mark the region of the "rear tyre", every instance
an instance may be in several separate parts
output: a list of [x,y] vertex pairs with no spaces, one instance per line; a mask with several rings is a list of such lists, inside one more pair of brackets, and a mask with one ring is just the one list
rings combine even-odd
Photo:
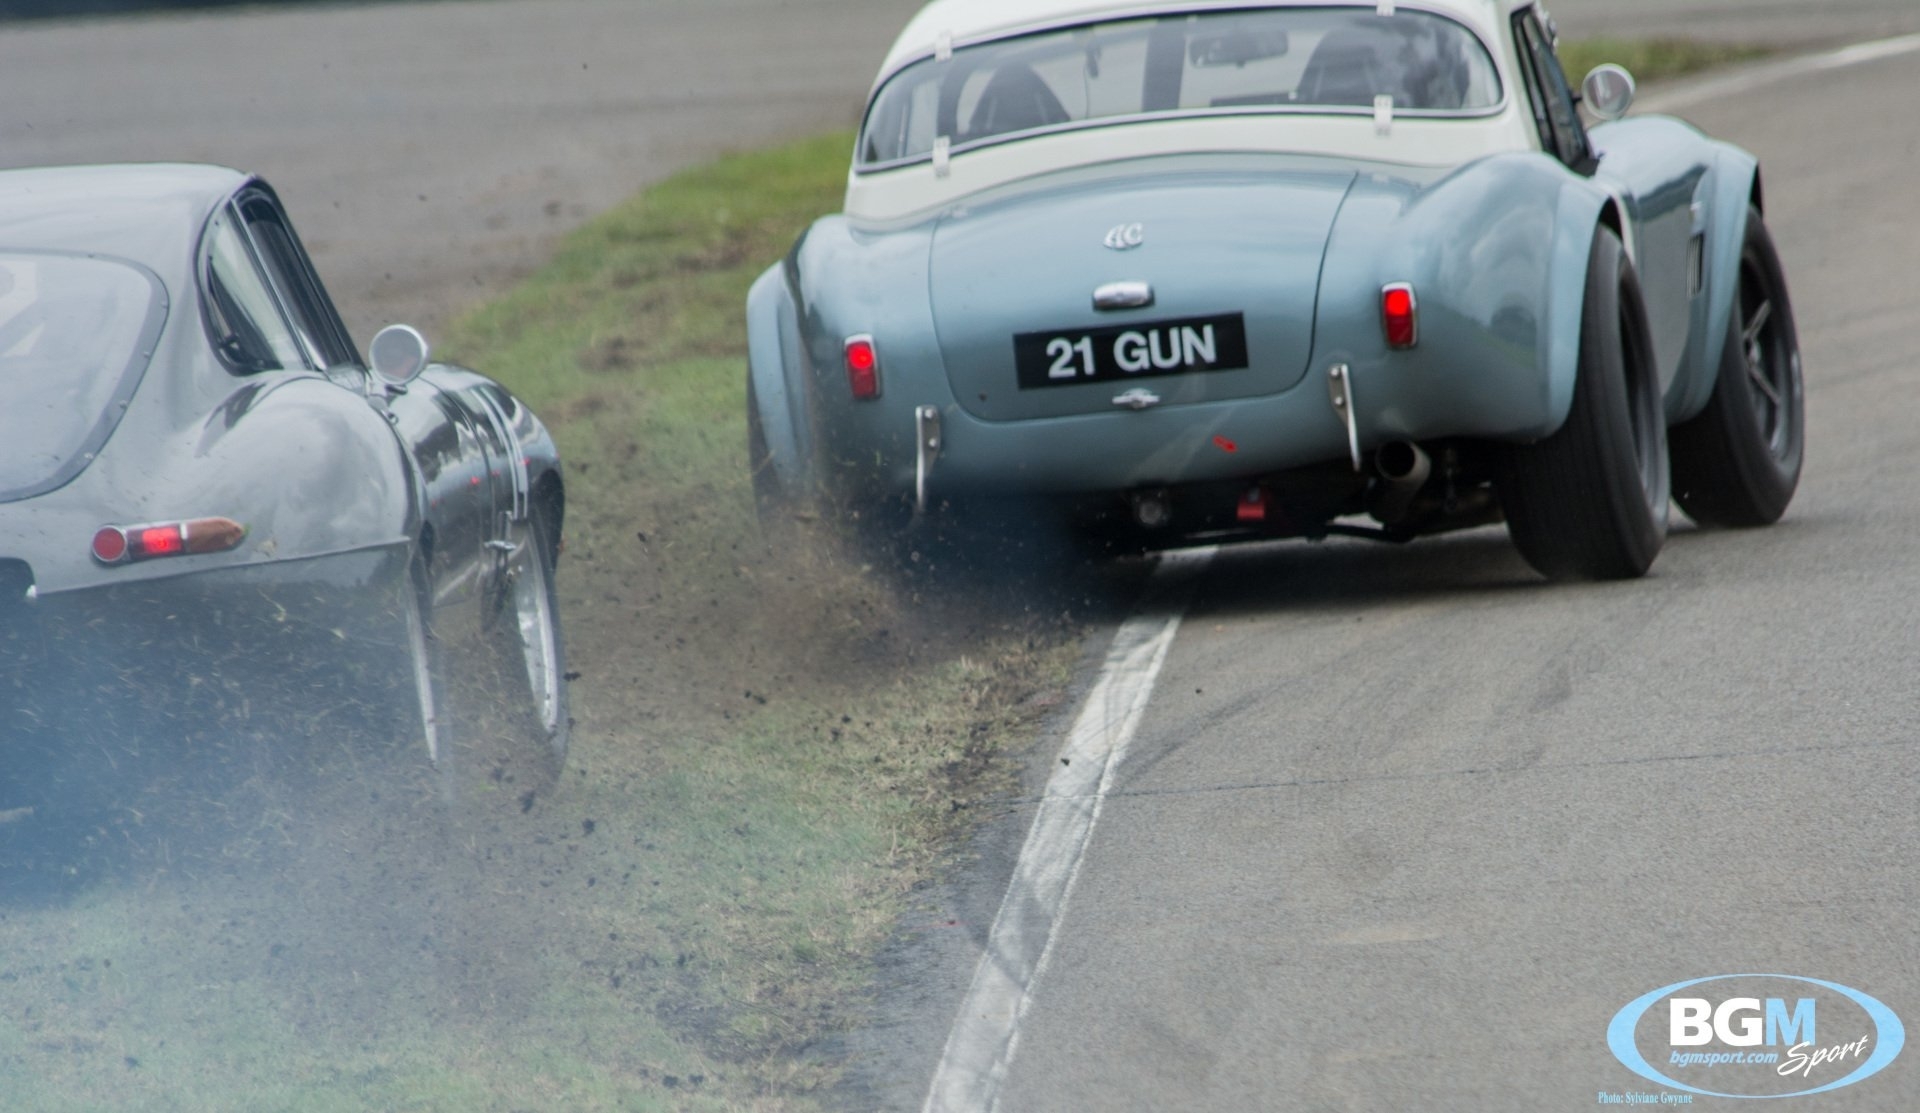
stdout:
[[538,498],[526,520],[513,526],[501,551],[505,563],[493,571],[475,609],[457,606],[441,611],[459,632],[441,631],[447,650],[451,711],[457,734],[450,745],[444,730],[435,760],[442,798],[464,815],[507,815],[509,807],[524,812],[557,783],[567,754],[571,725],[565,650],[554,578],[557,543]]
[[1577,375],[1569,414],[1561,430],[1543,441],[1510,449],[1498,487],[1514,543],[1528,563],[1548,578],[1601,580],[1639,577],[1650,567],[1666,537],[1671,480],[1663,406],[1640,287],[1617,234],[1603,226],[1595,230],[1588,267]]
[[750,378],[747,385],[747,449],[757,525],[769,552],[789,554],[818,548],[823,543],[840,546],[844,556],[882,569],[915,571],[925,560],[933,531],[920,529],[910,500],[890,496],[868,497],[821,493],[803,476],[797,484],[781,479],[765,435],[755,388]]
[[1750,207],[1726,342],[1712,395],[1701,414],[1669,431],[1674,497],[1684,511],[1703,526],[1752,527],[1771,524],[1781,517],[1796,491],[1804,457],[1804,392],[1797,332],[1782,268],[1760,212]]
[[564,645],[555,578],[557,542],[544,510],[536,503],[529,515],[525,536],[514,557],[500,625],[509,659],[517,659],[526,684],[528,727],[536,743],[545,747],[556,773],[566,760],[571,728]]

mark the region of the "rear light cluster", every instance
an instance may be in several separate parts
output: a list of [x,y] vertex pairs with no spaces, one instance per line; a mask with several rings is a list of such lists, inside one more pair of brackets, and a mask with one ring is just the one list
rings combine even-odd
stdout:
[[1412,285],[1405,283],[1395,283],[1383,287],[1381,299],[1382,322],[1387,344],[1392,349],[1401,350],[1413,348],[1418,342],[1417,302]]
[[877,398],[880,394],[880,372],[879,361],[873,337],[867,334],[860,334],[848,338],[845,342],[845,363],[851,392],[855,399],[866,400]]
[[246,527],[230,519],[215,517],[174,522],[132,526],[102,526],[93,537],[90,552],[101,564],[114,565],[167,557],[227,551],[237,547],[246,537]]

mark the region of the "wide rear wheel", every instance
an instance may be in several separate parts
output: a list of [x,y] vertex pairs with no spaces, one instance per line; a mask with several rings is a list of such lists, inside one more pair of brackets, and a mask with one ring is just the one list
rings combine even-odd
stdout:
[[1703,412],[1670,432],[1674,498],[1689,516],[1703,525],[1730,527],[1770,525],[1781,517],[1796,490],[1804,455],[1804,391],[1797,331],[1781,264],[1759,210],[1749,209],[1738,273],[1738,283],[1714,390]]
[[571,731],[564,646],[555,578],[557,546],[543,510],[536,505],[514,550],[508,572],[505,596],[497,627],[509,660],[517,660],[525,685],[524,720],[535,741],[547,748],[556,771],[565,762]]
[[1603,225],[1595,230],[1588,266],[1577,375],[1569,414],[1562,428],[1546,440],[1510,449],[1498,486],[1513,541],[1527,562],[1550,579],[1628,579],[1644,574],[1659,552],[1667,533],[1670,478],[1663,406],[1639,281],[1616,233]]

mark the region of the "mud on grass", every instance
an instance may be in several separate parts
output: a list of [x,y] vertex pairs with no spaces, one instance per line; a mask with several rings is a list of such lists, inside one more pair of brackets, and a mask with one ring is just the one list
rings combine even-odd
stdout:
[[742,301],[749,282],[815,214],[837,208],[850,135],[721,162],[658,187],[576,234],[546,271],[458,327],[443,350],[504,380],[550,421],[568,464],[567,547],[558,572],[577,718],[571,758],[557,787],[510,769],[465,780],[450,807],[420,755],[397,738],[342,735],[327,716],[267,738],[253,719],[234,727],[250,755],[278,747],[278,762],[211,762],[187,793],[142,794],[143,808],[87,845],[84,878],[32,894],[0,886],[0,1086],[9,1109],[224,1110],[808,1109],[832,1099],[835,1035],[854,1024],[867,962],[978,800],[1013,783],[1006,746],[1027,739],[1066,681],[1079,615],[1108,604],[1100,576],[1075,593],[1044,577],[892,575],[805,523],[770,548],[753,517],[745,457]]

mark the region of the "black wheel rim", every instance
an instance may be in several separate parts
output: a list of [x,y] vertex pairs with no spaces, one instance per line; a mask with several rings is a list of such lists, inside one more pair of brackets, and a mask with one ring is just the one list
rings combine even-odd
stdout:
[[1655,372],[1651,366],[1643,365],[1638,354],[1647,350],[1648,339],[1643,335],[1633,313],[1622,313],[1620,326],[1627,394],[1628,420],[1641,487],[1650,506],[1663,506],[1668,496],[1667,450],[1664,435],[1664,416]]
[[1791,450],[1794,409],[1797,404],[1794,367],[1795,354],[1787,340],[1781,308],[1766,269],[1751,250],[1742,257],[1739,292],[1740,352],[1759,434],[1773,459],[1783,460]]

